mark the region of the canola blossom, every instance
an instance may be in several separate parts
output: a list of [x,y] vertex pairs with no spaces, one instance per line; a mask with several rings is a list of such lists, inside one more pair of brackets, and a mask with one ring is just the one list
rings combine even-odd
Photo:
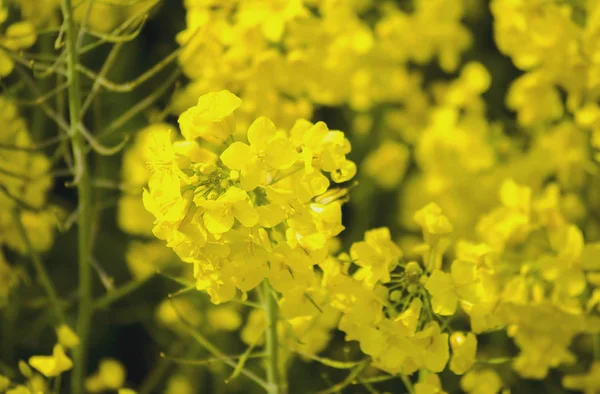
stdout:
[[503,394],[527,392],[600,393],[600,46],[600,1],[587,0],[0,0],[0,394],[71,394],[316,393]]
[[[299,120],[289,131],[281,130],[268,118],[260,117],[249,126],[246,136],[248,143],[233,140],[232,135],[235,130],[235,110],[242,101],[227,90],[199,97],[197,105],[182,114],[179,121],[185,140],[173,141],[172,130],[160,130],[149,135],[149,156],[147,164],[150,176],[143,198],[144,207],[154,215],[153,235],[167,242],[183,262],[193,264],[197,290],[207,290],[215,304],[228,301],[236,295],[236,291],[247,292],[255,288],[267,277],[274,286],[293,292],[297,290],[289,286],[296,276],[310,281],[314,266],[327,256],[329,240],[342,232],[340,192],[330,188],[332,182],[346,182],[354,176],[357,167],[345,157],[350,151],[350,144],[341,131],[329,130],[325,124]],[[213,144],[215,152],[201,146],[200,141]]]

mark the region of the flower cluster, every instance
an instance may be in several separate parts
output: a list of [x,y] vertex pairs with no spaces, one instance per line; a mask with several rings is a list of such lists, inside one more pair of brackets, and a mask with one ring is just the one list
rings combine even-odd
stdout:
[[19,116],[15,105],[4,97],[0,97],[0,122],[3,132],[1,138],[2,147],[0,153],[0,222],[0,226],[7,230],[2,232],[0,243],[25,254],[27,249],[25,242],[16,231],[7,231],[16,228],[14,212],[17,209],[34,248],[38,250],[48,250],[52,244],[53,238],[52,224],[54,220],[52,211],[46,206],[46,194],[54,182],[50,173],[51,162],[42,152],[37,151],[31,139],[26,123]]
[[[236,289],[246,293],[268,277],[274,287],[288,295],[303,289],[313,273],[313,266],[327,255],[328,241],[342,231],[339,191],[330,190],[330,180],[340,183],[351,179],[356,171],[354,164],[345,157],[351,147],[342,132],[329,130],[324,123],[313,124],[302,119],[289,131],[278,129],[268,118],[260,117],[251,124],[243,142],[234,140],[232,136],[235,130],[235,111],[242,101],[227,90],[201,96],[197,104],[179,117],[182,134],[186,140],[173,141],[174,135],[169,131],[153,132],[148,165],[151,174],[143,197],[144,205],[155,217],[153,233],[175,251],[184,262],[193,264],[197,288],[208,291],[215,304],[235,298]],[[214,151],[202,146],[199,142],[210,144]]]
[[[178,114],[190,106],[197,97],[211,91],[229,89],[244,100],[238,112],[239,128],[243,131],[258,115],[264,115],[283,127],[291,127],[298,118],[310,118],[315,105],[335,106],[349,104],[354,110],[365,111],[380,103],[410,104],[421,81],[420,73],[410,71],[409,63],[425,64],[436,59],[444,70],[453,71],[458,67],[461,53],[470,45],[471,37],[461,20],[467,10],[462,1],[441,0],[414,1],[413,11],[407,12],[393,2],[324,0],[214,1],[185,1],[187,12],[187,28],[177,37],[182,49],[180,62],[186,75],[192,82],[175,96],[175,110]],[[416,39],[415,31],[422,32]]]
[[54,346],[51,355],[36,355],[29,358],[28,363],[21,361],[19,363],[19,370],[27,382],[20,384],[0,374],[0,391],[10,394],[21,394],[44,393],[49,392],[49,384],[48,379],[55,378],[72,369],[73,363],[66,353],[80,345],[80,340],[70,327],[66,323],[55,328],[55,333],[57,338],[57,342]]
[[[598,55],[600,48],[597,41],[600,33],[600,24],[598,18],[600,7],[598,3],[593,1],[567,3],[551,1],[538,2],[494,0],[490,6],[495,19],[494,27],[496,41],[501,51],[511,57],[516,66],[526,72],[512,83],[507,99],[508,106],[517,112],[519,123],[527,127],[543,125],[562,119],[566,113],[574,115],[578,126],[591,132],[591,143],[596,149],[600,149],[600,108],[597,103],[600,80],[598,72]],[[561,96],[563,91],[566,95],[566,103]]]
[[36,26],[41,27],[51,25],[55,25],[59,24],[57,11],[61,5],[61,0],[46,0],[42,2],[34,0],[11,0],[9,1],[18,5],[22,18],[30,22]]
[[[558,373],[555,384],[569,390],[600,393],[600,220],[600,88],[599,59],[600,1],[490,0],[496,58],[478,52],[484,46],[477,37],[484,0],[184,0],[186,28],[177,35],[173,54],[130,83],[110,82],[122,43],[137,36],[147,17],[158,10],[159,0],[84,0],[61,5],[80,28],[76,43],[82,55],[106,42],[117,44],[98,73],[90,68],[94,58],[26,52],[50,43],[46,36],[58,32],[57,45],[74,36],[73,24],[60,24],[61,0],[0,0],[0,76],[8,86],[0,101],[0,287],[0,306],[11,317],[29,295],[14,290],[29,279],[26,268],[10,260],[29,253],[58,325],[49,345],[18,365],[22,378],[14,371],[0,376],[0,393],[21,394],[48,392],[79,361],[77,347],[92,342],[82,325],[81,339],[63,322],[71,320],[66,291],[56,291],[39,254],[53,246],[55,216],[47,194],[54,184],[52,168],[61,158],[71,168],[69,138],[79,165],[93,153],[113,153],[99,141],[160,99],[179,73],[97,134],[87,131],[89,119],[102,118],[101,90],[130,91],[142,83],[152,83],[170,62],[177,59],[186,81],[152,118],[161,120],[137,131],[123,156],[116,217],[121,230],[132,237],[123,254],[133,280],[115,289],[109,277],[119,273],[88,257],[106,239],[99,218],[85,216],[104,208],[92,187],[115,186],[99,175],[94,155],[78,189],[80,223],[80,317],[117,302],[159,275],[183,286],[142,314],[154,318],[159,339],[176,344],[164,358],[181,364],[168,380],[152,387],[170,394],[198,391],[184,364],[214,362],[233,367],[232,380],[240,373],[269,392],[285,385],[285,370],[295,357],[350,371],[347,379],[330,389],[344,390],[343,384],[377,382],[399,377],[412,394],[443,393],[448,375],[467,394],[489,394],[521,389]],[[88,392],[131,394],[125,364],[106,357],[74,380]],[[45,153],[45,119],[30,133],[15,104],[32,96],[41,111],[68,133],[48,141],[65,142],[50,160]],[[27,80],[11,83],[29,64],[34,74],[56,71],[61,86],[32,86]],[[90,259],[108,291],[96,301],[90,298],[99,290],[84,280]],[[247,346],[246,352],[222,351],[210,341],[226,342],[234,334]],[[70,99],[70,115],[81,117],[81,129],[63,119],[65,97]],[[190,336],[213,357],[199,360],[196,346],[187,346]],[[266,370],[265,379],[254,369],[257,357]],[[178,118],[178,127],[169,123],[171,114]],[[351,133],[328,129],[333,124]],[[164,291],[176,285],[164,280]]]
[[[182,261],[193,264],[196,288],[208,291],[214,304],[234,299],[238,291],[245,294],[267,279],[279,294],[279,305],[283,318],[279,334],[297,353],[309,356],[324,348],[336,324],[349,341],[356,341],[375,367],[392,374],[409,374],[424,369],[438,374],[446,368],[463,377],[465,390],[481,381],[496,391],[503,387],[493,370],[477,368],[477,334],[506,327],[521,350],[513,365],[523,377],[544,378],[550,369],[573,359],[567,348],[576,335],[597,332],[599,323],[586,315],[586,308],[596,307],[599,291],[584,291],[596,285],[595,244],[584,245],[581,233],[562,213],[560,185],[550,185],[538,196],[529,188],[507,179],[500,190],[500,205],[479,216],[475,234],[454,234],[454,226],[437,204],[429,204],[414,214],[413,220],[422,230],[424,243],[410,249],[408,256],[420,256],[407,261],[386,227],[365,232],[364,241],[355,242],[347,253],[332,255],[331,241],[342,231],[340,198],[344,195],[344,189],[330,189],[331,181],[339,183],[351,179],[357,169],[346,157],[351,147],[341,131],[329,131],[325,124],[298,120],[289,131],[277,128],[267,117],[257,118],[244,135],[236,134],[235,112],[243,102],[227,90],[201,96],[196,104],[178,118],[184,140],[178,140],[168,128],[158,125],[145,135],[147,146],[148,189],[143,192],[144,207],[155,216],[153,233],[175,251]],[[254,311],[241,335],[250,346],[261,344],[266,322],[263,311]],[[465,79],[476,86],[473,98],[486,88],[485,72],[477,64],[465,70]],[[471,331],[448,331],[449,319],[462,311],[470,318]],[[476,169],[491,167],[493,154],[465,158],[464,166]],[[288,324],[302,345],[290,340],[286,328]],[[563,323],[540,327],[536,322],[556,320]],[[514,261],[515,249],[531,258]],[[453,108],[439,109],[442,120]],[[461,104],[475,102],[462,97]],[[541,234],[549,240],[540,244]]]
[[[505,327],[520,349],[520,354],[512,360],[514,368],[522,377],[540,379],[547,377],[549,369],[574,362],[574,354],[568,349],[576,335],[597,335],[600,330],[600,320],[591,312],[600,303],[598,254],[600,250],[598,243],[585,244],[581,231],[564,217],[560,207],[563,198],[557,185],[549,185],[540,195],[532,196],[532,190],[507,179],[500,191],[501,205],[482,217],[479,222],[475,239],[458,239],[453,253],[446,253],[453,226],[437,205],[431,203],[414,214],[414,219],[422,229],[425,243],[415,249],[421,256],[420,260],[404,262],[402,252],[390,239],[390,232],[384,228],[372,230],[365,234],[365,240],[353,244],[348,255],[329,258],[322,266],[323,273],[322,286],[329,295],[328,302],[343,314],[338,327],[346,333],[346,340],[357,340],[363,352],[372,358],[374,366],[392,374],[402,373],[407,374],[423,369],[438,373],[448,366],[454,374],[465,375],[461,382],[465,391],[476,391],[476,382],[494,387],[485,392],[498,392],[503,386],[493,371],[479,368],[472,369],[477,360],[477,335]],[[470,318],[470,332],[447,331],[449,319],[459,314],[459,309]],[[567,386],[575,387],[584,380],[566,377]],[[448,264],[443,255],[454,256]]]
[[19,21],[12,23],[5,27],[3,26],[7,20],[9,15],[7,8],[0,3],[0,28],[2,28],[2,35],[0,35],[0,79],[8,76],[14,70],[14,60],[9,53],[29,48],[36,42],[37,34],[34,25],[27,21]]
[[[79,23],[84,23],[90,33],[106,38],[110,37],[108,34],[118,29],[122,30],[134,27],[142,20],[146,18],[148,13],[158,4],[159,0],[122,0],[96,1],[85,0],[73,2],[74,19]],[[39,27],[57,26],[60,22],[59,13],[62,0],[45,0],[41,2],[36,0],[8,0],[9,3],[15,3],[19,8],[22,18],[32,24]]]
[[[600,321],[590,312],[595,306],[594,295],[598,284],[597,272],[600,267],[595,257],[598,252],[598,243],[585,243],[581,230],[564,216],[562,206],[564,197],[556,184],[550,184],[540,193],[536,195],[528,188],[508,179],[500,189],[501,205],[482,217],[477,227],[479,238],[483,243],[478,245],[480,258],[474,273],[483,285],[478,301],[468,300],[465,310],[470,315],[472,327],[475,332],[480,332],[501,324],[508,327],[507,331],[521,349],[521,354],[514,360],[514,367],[524,377],[542,379],[547,375],[549,369],[559,365],[571,363],[574,359],[569,347],[575,335],[594,334],[600,331]],[[457,250],[457,255],[469,250]]]
[[139,21],[144,19],[147,14],[154,6],[158,4],[158,0],[143,0],[133,1],[127,0],[95,1],[85,0],[74,4],[74,18],[79,22],[84,22],[93,29],[106,33],[111,32],[116,28],[135,26]]
[[[53,244],[56,219],[54,210],[47,203],[47,193],[54,183],[50,172],[51,162],[43,153],[37,150],[33,143],[25,121],[19,117],[15,104],[5,97],[0,95],[0,127],[3,131],[0,136],[0,246],[9,248],[23,254],[28,254],[29,244],[35,251],[47,251]],[[4,260],[4,255],[0,252],[0,306],[4,305],[9,291],[18,283],[18,273]],[[16,230],[22,227],[24,234]]]
[[[121,170],[121,179],[124,192],[119,199],[117,207],[117,216],[119,227],[126,233],[136,237],[128,244],[125,256],[125,261],[135,281],[145,281],[158,272],[167,272],[177,275],[180,281],[193,282],[193,266],[178,264],[179,260],[171,248],[166,246],[162,240],[158,240],[152,233],[155,217],[145,209],[142,199],[142,190],[148,183],[151,174],[148,170],[147,163],[154,156],[150,148],[155,146],[156,135],[163,135],[171,133],[172,126],[164,123],[149,126],[137,132],[133,142],[124,154]],[[155,315],[158,325],[183,336],[181,316],[185,316],[187,321],[194,327],[201,323],[217,332],[227,332],[234,331],[242,324],[239,310],[230,304],[219,306],[199,304],[198,299],[181,295],[176,298],[165,300],[156,307]]]
[[[287,348],[307,358],[325,348],[333,327],[345,332],[347,341],[356,341],[373,366],[390,374],[450,370],[461,377],[461,388],[468,392],[496,393],[504,387],[496,371],[478,362],[487,351],[478,348],[478,335],[504,329],[521,351],[510,358],[515,371],[524,378],[544,379],[552,369],[577,360],[570,348],[575,337],[598,335],[597,307],[600,302],[596,244],[597,224],[586,220],[590,176],[596,170],[590,146],[598,148],[598,116],[593,64],[596,5],[493,0],[496,44],[525,72],[510,88],[506,105],[517,112],[518,132],[492,119],[483,97],[492,85],[492,74],[477,60],[461,65],[460,56],[472,43],[463,22],[468,8],[463,1],[414,1],[409,12],[392,3],[321,1],[191,1],[187,1],[187,29],[177,37],[182,47],[180,62],[190,83],[173,98],[183,140],[163,126],[146,135],[149,187],[144,193],[144,205],[155,217],[153,233],[193,266],[196,288],[206,290],[216,304],[244,295],[266,279],[278,293],[281,316],[277,333]],[[346,190],[329,187],[353,178],[357,167],[345,158],[351,149],[343,134],[308,120],[319,106],[349,106],[357,139],[374,137],[376,150],[362,154],[362,176],[373,178],[377,186],[391,191],[404,181],[399,198],[399,220],[404,230],[422,230],[422,238],[404,233],[397,244],[388,228],[371,229],[345,253],[336,254],[333,239],[342,231],[341,202]],[[241,337],[250,347],[261,343],[267,321],[263,310],[251,312]],[[418,66],[433,63],[452,78],[426,83]],[[420,378],[414,389],[418,392],[441,390],[439,379],[433,374]],[[565,388],[595,387],[587,374],[564,378]],[[468,319],[455,330],[450,319],[463,320]]]
[[[460,218],[463,210],[472,212],[458,227],[437,204],[428,204],[409,218],[422,230],[424,242],[402,251],[386,227],[367,231],[363,241],[353,243],[348,253],[332,254],[331,240],[342,231],[340,198],[344,189],[329,189],[331,180],[338,183],[350,180],[357,168],[344,156],[351,150],[343,133],[328,130],[325,124],[296,121],[289,131],[278,129],[268,118],[259,117],[241,134],[236,123],[236,112],[244,103],[227,90],[204,95],[178,119],[184,140],[177,140],[166,128],[154,130],[148,143],[149,188],[144,193],[144,205],[155,217],[153,233],[167,242],[184,262],[193,263],[197,289],[206,290],[215,304],[233,299],[238,289],[244,295],[266,279],[280,295],[280,341],[299,354],[309,358],[327,346],[333,327],[345,332],[347,341],[357,341],[373,366],[390,374],[410,374],[421,369],[439,373],[447,368],[462,377],[461,386],[468,392],[476,392],[479,384],[496,393],[504,387],[495,370],[478,366],[477,335],[505,327],[522,352],[513,360],[514,369],[525,378],[543,379],[551,368],[574,361],[569,347],[575,335],[596,335],[600,325],[589,312],[600,303],[596,270],[597,244],[585,244],[581,230],[570,221],[583,217],[576,195],[562,190],[583,185],[571,175],[581,164],[555,157],[536,166],[530,163],[562,145],[573,144],[575,153],[586,144],[566,136],[578,131],[567,123],[556,125],[548,138],[542,134],[529,149],[501,148],[502,136],[485,120],[485,107],[479,97],[490,85],[489,74],[478,62],[465,65],[457,80],[439,86],[426,131],[414,142],[420,171],[410,179],[435,185],[433,197],[452,207],[442,196],[452,190],[454,200],[466,205],[451,214]],[[263,310],[252,311],[241,338],[251,346],[261,344],[266,322]],[[489,194],[498,190],[500,206],[471,190],[473,177],[480,177]],[[450,331],[449,320],[462,313],[469,317],[470,331]],[[387,141],[380,150],[400,153],[401,161],[408,161],[406,148]],[[434,375],[415,386],[419,387],[439,386]],[[555,175],[558,182],[541,188],[543,178]],[[513,175],[530,183],[530,187],[506,177]],[[521,163],[527,163],[526,171],[517,172]],[[376,158],[366,161],[376,169]],[[482,201],[477,206],[465,207],[473,201]],[[567,386],[580,381],[566,378]]]

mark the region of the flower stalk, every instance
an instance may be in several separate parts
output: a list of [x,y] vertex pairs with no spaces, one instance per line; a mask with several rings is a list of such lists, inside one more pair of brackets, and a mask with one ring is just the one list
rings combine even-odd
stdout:
[[69,133],[76,171],[76,183],[78,195],[78,254],[79,286],[78,290],[79,302],[76,329],[80,342],[74,353],[74,369],[72,374],[71,389],[73,393],[83,393],[83,383],[86,371],[88,334],[90,329],[92,309],[92,299],[91,266],[89,262],[92,219],[90,178],[86,159],[85,140],[80,131],[81,111],[81,97],[80,80],[78,71],[79,57],[77,49],[78,34],[73,17],[73,9],[72,0],[63,0],[62,5],[63,16],[66,26],[65,34],[67,57],[67,70],[69,86],[68,92],[69,112],[70,118]]
[[281,394],[285,393],[279,367],[279,347],[277,327],[278,319],[278,304],[273,294],[273,289],[266,278],[263,282],[263,291],[264,295],[263,299],[266,318],[267,328],[265,333],[266,345],[266,353],[268,394]]

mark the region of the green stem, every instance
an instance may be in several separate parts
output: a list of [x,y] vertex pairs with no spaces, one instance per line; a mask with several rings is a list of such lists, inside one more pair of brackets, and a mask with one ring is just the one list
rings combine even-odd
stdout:
[[107,294],[93,302],[93,310],[103,309],[118,301],[133,292],[153,278],[155,274],[152,274],[145,277],[138,279],[134,279],[127,283],[114,290],[107,293]]
[[[172,361],[163,357],[153,368],[149,374],[145,378],[143,382],[142,382],[138,391],[139,394],[149,394],[155,391],[157,386],[159,386],[161,382],[165,380],[165,375],[168,373],[169,369],[172,365]],[[169,354],[180,355],[186,348],[186,344],[183,342],[177,342],[171,346],[169,350]]]
[[62,382],[62,377],[63,376],[59,375],[55,378],[53,385],[52,394],[60,394],[60,390]]
[[330,394],[342,392],[343,389],[349,386],[355,382],[360,374],[370,365],[372,360],[369,358],[367,358],[354,367],[344,380],[334,385],[323,391],[319,392],[319,394]]
[[[200,333],[188,325],[188,323],[184,323],[184,327],[186,330],[198,344],[204,348],[210,353],[229,366],[234,369],[237,367],[237,363],[230,357],[226,355],[219,349],[214,345],[205,337]],[[245,369],[241,369],[241,374],[247,377],[256,383],[260,386],[267,390],[269,389],[269,384],[262,379],[251,371]]]
[[78,393],[83,393],[83,383],[86,371],[87,359],[88,334],[90,329],[92,312],[92,284],[91,267],[89,259],[90,254],[91,226],[92,219],[90,182],[85,153],[85,141],[79,130],[81,103],[81,94],[79,74],[77,70],[79,62],[77,48],[78,34],[73,17],[73,11],[72,0],[63,0],[62,5],[63,16],[66,24],[66,32],[67,68],[69,87],[69,94],[68,98],[70,118],[69,134],[78,176],[77,183],[79,213],[78,224],[78,255],[79,277],[79,304],[76,331],[81,343],[74,351],[74,366],[71,383],[71,392]]
[[38,255],[34,250],[25,228],[22,222],[19,210],[14,210],[13,213],[14,218],[19,234],[23,241],[34,266],[38,278],[48,297],[53,310],[53,312],[56,318],[61,324],[66,322],[65,316],[60,305],[60,301],[49,274],[47,272]]
[[272,293],[273,291],[267,279],[263,280],[263,300],[266,317],[267,328],[265,333],[266,339],[266,353],[268,394],[280,394],[284,393],[279,366],[279,348],[277,327],[278,319],[278,304]]
[[[40,109],[36,109],[33,114],[32,125],[31,130],[32,138],[36,141],[42,140],[44,135],[46,119],[44,112]],[[49,36],[42,36],[39,41],[40,43],[40,49],[43,54],[51,53],[53,45],[52,38]],[[51,87],[47,80],[42,80],[44,81],[39,81],[40,89],[45,95],[54,91],[54,89],[48,93],[48,91]],[[44,96],[39,99],[44,99]]]
[[409,377],[403,374],[399,374],[399,375],[409,394],[414,394],[415,392],[414,386],[413,385]]

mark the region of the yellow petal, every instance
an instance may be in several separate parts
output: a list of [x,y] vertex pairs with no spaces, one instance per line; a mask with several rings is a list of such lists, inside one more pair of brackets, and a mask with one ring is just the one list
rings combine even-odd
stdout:
[[118,390],[118,394],[137,394],[137,392],[131,389],[125,388],[123,388]]
[[241,142],[234,142],[221,154],[220,158],[223,163],[229,168],[235,170],[240,170],[252,162],[253,158],[251,148],[247,145]]
[[63,324],[57,328],[56,331],[59,343],[64,346],[68,348],[72,348],[79,345],[80,341],[78,337],[72,329],[66,324]]
[[582,252],[581,259],[581,265],[584,270],[600,270],[600,243],[593,243],[585,245],[585,246]]
[[237,187],[230,187],[220,199],[219,197],[219,201],[226,202],[235,202],[244,201],[248,199],[248,196],[246,192],[241,189]]
[[422,306],[422,302],[419,298],[415,298],[407,309],[396,318],[396,322],[400,322],[408,331],[407,335],[414,335],[419,322]]
[[29,22],[18,22],[9,26],[6,31],[4,41],[4,45],[8,48],[12,50],[22,49],[31,47],[35,43],[37,36],[35,30],[35,26]]
[[26,387],[22,385],[20,385],[16,387],[7,391],[6,394],[32,394],[30,390]]
[[263,23],[262,27],[262,31],[265,37],[269,40],[273,42],[278,42],[282,37],[285,25],[285,21],[279,16],[275,16],[270,18]]
[[414,385],[415,390],[415,394],[440,394],[445,393],[442,391],[441,380],[437,374],[427,374],[424,378]]
[[455,293],[454,285],[450,274],[435,269],[427,281],[425,287],[432,296],[432,306],[435,313],[447,316],[454,314],[458,300],[458,298]]
[[225,211],[220,209],[212,209],[206,211],[203,216],[204,223],[208,231],[213,234],[217,234],[224,233],[230,230],[234,223],[234,215],[230,212]]
[[100,392],[105,390],[105,386],[103,381],[99,374],[93,374],[85,379],[84,385],[87,392],[94,393]]
[[335,171],[331,172],[331,178],[334,182],[339,183],[345,182],[349,180],[355,176],[357,171],[357,168],[355,163],[349,160],[345,160]]
[[227,90],[223,90],[219,92],[212,92],[204,95],[199,98],[196,107],[199,115],[204,121],[211,122],[217,122],[230,115],[242,104],[242,100],[234,94]]
[[453,353],[450,363],[450,367],[451,371],[458,375],[461,375],[469,371],[475,362],[477,349],[477,340],[475,335],[469,331],[466,336],[461,332],[454,332],[450,338],[450,342]]
[[467,393],[498,393],[502,388],[502,381],[496,372],[490,368],[484,369],[475,369],[470,371],[465,375],[464,375],[460,381],[460,387]]
[[297,161],[298,154],[295,148],[288,139],[283,136],[279,136],[269,141],[264,160],[267,164],[274,168],[282,170],[290,167]]
[[235,217],[243,226],[247,227],[251,227],[255,226],[258,222],[259,218],[257,213],[254,207],[252,207],[248,201],[240,201],[233,203],[233,213]]
[[13,70],[14,66],[14,62],[13,61],[4,51],[0,49],[0,78],[8,76]]
[[491,77],[489,73],[485,67],[481,63],[477,62],[471,62],[466,64],[462,70],[461,75],[466,81],[470,88],[474,91],[478,93],[482,93],[486,91],[490,87],[491,81]]
[[227,305],[223,306],[210,308],[207,312],[206,311],[209,324],[216,330],[231,331],[235,331],[241,326],[242,320],[239,312],[232,307]]
[[124,366],[118,361],[113,359],[105,359],[100,362],[99,369],[99,374],[106,388],[114,390],[122,386],[125,382],[125,377],[126,375]]
[[256,162],[252,162],[243,168],[241,172],[240,182],[243,189],[247,191],[253,190],[263,182],[265,178],[265,172],[263,168]]
[[276,132],[276,127],[274,123],[269,119],[263,116],[256,119],[250,126],[247,134],[248,140],[252,146],[259,151],[267,149],[267,142],[275,136]]
[[260,226],[267,228],[271,228],[277,225],[287,218],[285,209],[278,205],[274,204],[267,204],[269,205],[257,207],[257,212],[259,216],[259,222]]
[[2,392],[6,390],[9,386],[10,384],[10,380],[6,377],[5,376],[0,374],[0,392]]
[[[425,366],[433,372],[441,372],[445,367],[448,361],[449,357],[448,334],[440,334],[440,330],[437,322],[427,324],[432,326],[431,331],[431,343],[425,351]],[[427,325],[424,330],[424,331],[428,330]]]
[[57,344],[54,348],[52,356],[34,356],[29,359],[29,364],[47,377],[55,377],[66,371],[71,369],[73,365],[69,357],[65,354],[62,346]]

